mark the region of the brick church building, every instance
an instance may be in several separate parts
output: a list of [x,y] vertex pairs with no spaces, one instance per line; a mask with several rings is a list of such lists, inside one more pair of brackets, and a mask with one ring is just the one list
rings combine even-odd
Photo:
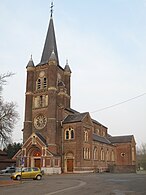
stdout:
[[70,95],[71,88],[70,84],[71,76],[71,70],[67,62],[64,68],[60,65],[59,61],[54,27],[52,14],[52,10],[47,34],[41,59],[39,64],[35,65],[32,58],[31,58],[26,67],[27,71],[25,102],[25,115],[23,133],[23,145],[21,150],[17,152],[14,158],[17,162],[17,166],[32,166],[40,167],[46,174],[61,173],[70,173],[93,172],[99,170],[109,170],[115,172],[135,172],[136,168],[136,143],[133,135],[117,136],[108,135],[108,128],[91,117],[89,112],[82,113],[71,108],[71,93]]

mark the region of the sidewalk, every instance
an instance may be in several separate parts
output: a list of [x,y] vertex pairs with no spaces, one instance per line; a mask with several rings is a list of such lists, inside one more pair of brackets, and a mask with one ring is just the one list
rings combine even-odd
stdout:
[[11,180],[10,178],[10,174],[0,174],[0,187],[12,185],[21,183],[20,182],[20,181]]

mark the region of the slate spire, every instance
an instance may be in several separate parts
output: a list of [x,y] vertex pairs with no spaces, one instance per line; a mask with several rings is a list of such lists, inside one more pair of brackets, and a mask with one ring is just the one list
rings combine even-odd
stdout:
[[31,57],[26,67],[26,68],[30,67],[34,67],[34,63],[32,58],[32,54]]
[[71,70],[68,63],[68,60],[66,60],[66,64],[64,70],[69,73],[71,73]]
[[42,54],[42,55],[41,59],[40,64],[44,64],[48,62],[52,52],[53,50],[56,56],[58,66],[59,64],[59,62],[57,48],[55,33],[54,27],[52,14],[53,12],[52,8],[53,8],[51,3],[51,13],[49,25],[46,38],[43,51]]

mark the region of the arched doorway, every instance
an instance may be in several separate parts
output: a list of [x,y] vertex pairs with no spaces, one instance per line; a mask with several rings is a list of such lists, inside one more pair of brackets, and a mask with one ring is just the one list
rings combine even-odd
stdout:
[[35,150],[33,154],[34,160],[34,167],[38,167],[41,168],[41,155],[40,151],[36,150],[36,152]]
[[31,148],[30,152],[29,150],[30,164],[29,162],[30,165],[29,166],[33,167],[37,167],[41,168],[41,152],[39,148]]
[[65,169],[66,167],[66,172],[73,172],[74,168],[74,158],[73,153],[69,152],[71,153],[67,153],[66,155],[66,159],[65,163],[66,161],[65,165],[66,163]]

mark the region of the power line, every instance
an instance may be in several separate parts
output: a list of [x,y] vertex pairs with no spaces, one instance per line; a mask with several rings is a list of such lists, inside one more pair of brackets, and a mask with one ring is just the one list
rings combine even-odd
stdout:
[[105,110],[110,108],[115,107],[117,106],[125,103],[133,100],[141,97],[145,95],[146,95],[146,93],[142,93],[144,94],[139,95],[124,101],[114,104],[110,106],[105,107],[91,112],[89,113],[93,113]]

